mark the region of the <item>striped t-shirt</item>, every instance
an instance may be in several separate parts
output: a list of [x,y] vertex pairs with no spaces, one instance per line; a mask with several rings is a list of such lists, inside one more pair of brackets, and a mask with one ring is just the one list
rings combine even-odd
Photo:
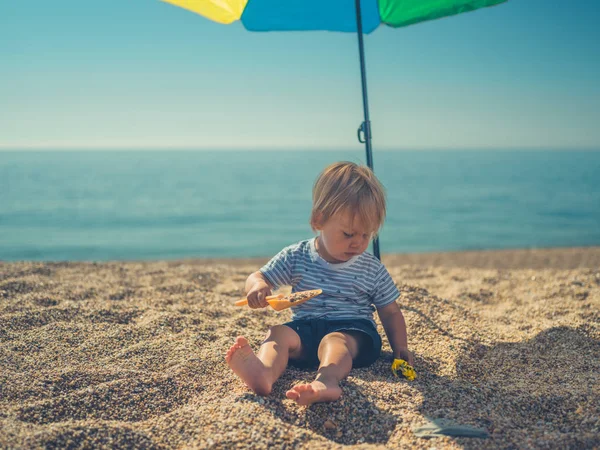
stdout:
[[317,289],[322,289],[324,293],[304,303],[293,308],[292,320],[303,319],[366,319],[373,321],[374,307],[381,308],[395,301],[399,296],[399,292],[384,265],[372,255],[366,252],[356,256],[346,262],[334,264],[325,261],[317,252],[314,238],[286,247],[259,270],[265,278],[277,289],[284,285],[291,285],[294,292]]

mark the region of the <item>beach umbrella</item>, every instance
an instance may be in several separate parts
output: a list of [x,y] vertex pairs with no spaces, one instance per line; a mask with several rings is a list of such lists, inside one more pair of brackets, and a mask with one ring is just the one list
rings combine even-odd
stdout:
[[[357,131],[358,141],[365,144],[367,165],[373,170],[373,166],[371,125],[369,115],[363,35],[373,32],[378,26],[383,25],[398,28],[426,21],[471,11],[485,7],[493,6],[508,0],[311,0],[161,0],[199,14],[213,21],[224,24],[230,24],[239,20],[248,31],[306,31],[315,30],[357,33],[361,76],[364,119]],[[379,241],[375,239],[373,245],[375,257],[380,258]]]

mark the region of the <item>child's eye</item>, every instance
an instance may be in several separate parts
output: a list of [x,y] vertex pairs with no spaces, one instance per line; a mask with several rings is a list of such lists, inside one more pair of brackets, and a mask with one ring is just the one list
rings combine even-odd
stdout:
[[343,233],[346,238],[350,238],[353,237],[353,234],[349,234],[345,232]]

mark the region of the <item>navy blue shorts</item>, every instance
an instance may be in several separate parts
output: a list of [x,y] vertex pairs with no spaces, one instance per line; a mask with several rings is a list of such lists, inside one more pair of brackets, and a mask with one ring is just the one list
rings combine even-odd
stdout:
[[375,327],[370,320],[362,319],[338,320],[313,319],[297,320],[283,324],[294,330],[300,337],[302,348],[302,355],[301,359],[289,359],[289,364],[296,367],[303,368],[313,368],[318,367],[319,363],[318,356],[318,350],[321,340],[328,334],[335,332],[360,332],[365,334],[367,339],[361,340],[365,343],[359,346],[359,351],[352,364],[353,368],[368,366],[375,362],[380,355],[382,346],[382,340]]

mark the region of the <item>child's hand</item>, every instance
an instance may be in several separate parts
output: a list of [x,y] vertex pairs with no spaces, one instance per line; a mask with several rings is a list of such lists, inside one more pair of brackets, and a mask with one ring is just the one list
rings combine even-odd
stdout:
[[259,308],[263,308],[268,306],[266,299],[266,297],[271,295],[271,290],[267,283],[261,280],[255,283],[247,293],[248,306],[254,309]]
[[400,348],[394,356],[395,359],[402,359],[406,361],[409,365],[413,366],[414,364],[414,358],[412,352],[409,351],[408,348]]

